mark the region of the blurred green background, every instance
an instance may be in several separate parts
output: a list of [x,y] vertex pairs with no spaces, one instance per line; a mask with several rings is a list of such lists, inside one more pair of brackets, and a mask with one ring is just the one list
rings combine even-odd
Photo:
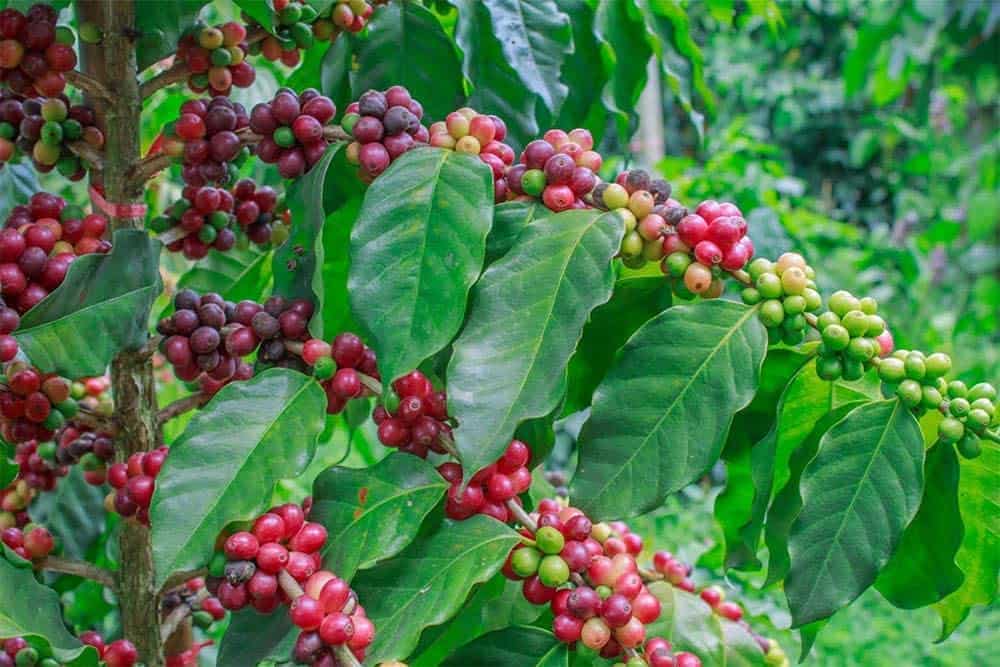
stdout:
[[[877,297],[900,347],[952,352],[960,378],[1000,381],[1000,123],[1000,4],[994,0],[792,0],[774,3],[706,0],[687,4],[693,41],[700,45],[706,89],[694,106],[705,111],[703,135],[685,106],[670,96],[668,80],[652,114],[643,109],[639,135],[629,145],[634,161],[657,169],[673,183],[676,198],[689,205],[703,198],[731,199],[747,214],[754,242],[769,255],[792,248],[801,250],[817,270],[825,293],[841,288]],[[1000,606],[977,610],[946,642],[934,645],[941,623],[933,609],[897,610],[872,590],[833,618],[817,639],[808,664],[857,667],[886,664],[958,666],[996,664],[1000,639]],[[700,572],[706,582],[718,578],[720,556],[712,549],[721,543],[712,519],[713,490],[707,486],[689,488],[657,514],[637,521],[639,532],[680,548],[682,556],[710,567]],[[747,603],[756,624],[788,625],[781,591],[756,591],[754,578],[730,574],[731,593]],[[798,640],[791,632],[776,630],[774,635],[793,656]],[[691,76],[690,62],[672,63],[683,79]],[[661,142],[666,158],[653,161]]]

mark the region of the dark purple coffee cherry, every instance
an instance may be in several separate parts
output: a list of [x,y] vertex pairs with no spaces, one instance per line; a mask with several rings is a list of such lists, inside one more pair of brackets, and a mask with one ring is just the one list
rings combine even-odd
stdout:
[[217,329],[207,326],[203,326],[196,329],[190,336],[190,345],[193,352],[199,355],[204,355],[213,352],[217,349],[220,342],[220,334]]
[[251,326],[255,334],[262,340],[267,340],[276,336],[280,330],[280,324],[277,318],[265,311],[261,311],[254,315],[251,322]]
[[203,326],[207,326],[219,329],[226,324],[226,318],[224,308],[214,303],[205,303],[198,309],[198,317],[199,321]]
[[199,317],[193,310],[183,309],[175,311],[171,318],[172,326],[176,334],[183,335],[189,335],[199,326]]
[[198,295],[195,291],[188,289],[181,289],[175,296],[174,301],[174,305],[177,310],[185,309],[194,311],[200,304],[200,299]]
[[365,116],[373,116],[381,119],[386,113],[388,108],[388,103],[385,96],[382,92],[374,90],[369,90],[359,98],[358,107],[360,115]]

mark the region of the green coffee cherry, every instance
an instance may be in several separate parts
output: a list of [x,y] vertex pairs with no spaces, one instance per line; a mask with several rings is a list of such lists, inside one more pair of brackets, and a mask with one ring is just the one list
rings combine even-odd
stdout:
[[915,380],[922,380],[926,374],[926,368],[924,360],[922,356],[918,356],[916,352],[912,352],[905,357],[904,365],[908,378]]
[[316,378],[322,381],[331,378],[336,371],[336,365],[331,357],[321,357],[316,360],[314,367],[314,374]]
[[956,417],[963,417],[967,415],[971,408],[970,404],[966,399],[958,397],[950,399],[948,406],[950,414]]
[[897,389],[897,393],[904,405],[911,408],[915,407],[921,403],[923,396],[923,391],[921,385],[915,380],[908,378],[901,381]]
[[942,420],[938,426],[938,434],[940,439],[947,443],[956,443],[963,437],[965,429],[961,421],[951,417],[947,417]]
[[532,576],[537,572],[542,559],[541,553],[536,549],[532,547],[526,547],[515,550],[511,556],[511,570],[519,576],[524,578]]
[[760,305],[760,318],[765,327],[772,328],[779,326],[784,319],[785,315],[784,309],[780,300],[774,299],[769,299]]
[[937,352],[928,356],[924,362],[927,375],[932,378],[937,378],[946,375],[951,369],[952,364],[951,359],[947,354]]
[[836,292],[831,296],[828,304],[831,311],[841,317],[850,311],[860,309],[860,302],[852,295],[846,291],[841,290]]
[[851,341],[850,335],[846,329],[839,324],[831,324],[822,330],[822,340],[829,350],[836,351],[841,351],[846,349]]
[[976,398],[970,405],[970,409],[977,409],[982,410],[988,414],[992,418],[995,414],[996,409],[992,401],[986,398]]
[[902,360],[892,357],[881,360],[878,367],[879,377],[884,382],[892,384],[896,384],[902,381],[906,377],[904,363]]
[[858,303],[858,308],[866,314],[873,315],[877,312],[878,306],[877,301],[871,297],[862,297]]
[[757,289],[748,286],[741,291],[741,297],[744,303],[748,305],[755,305],[761,301],[762,297]]
[[806,301],[806,311],[813,312],[822,307],[822,298],[818,291],[812,288],[808,288],[802,293]]
[[936,409],[939,407],[943,400],[943,399],[939,391],[934,387],[925,384],[922,388],[922,406],[929,410]]
[[[670,254],[665,261],[665,265],[670,275],[676,278],[682,278],[685,272],[692,261],[688,253],[676,252]],[[757,301],[760,297],[758,292]]]
[[538,575],[540,582],[546,586],[554,588],[560,586],[568,581],[570,576],[570,572],[567,564],[559,555],[547,555],[542,559],[538,569]]
[[806,302],[805,297],[798,295],[793,295],[785,298],[783,302],[783,306],[786,313],[790,315],[796,315],[805,312],[806,308]]
[[532,169],[524,172],[522,176],[522,190],[528,195],[537,197],[540,196],[546,185],[546,178],[544,172],[538,169]]
[[214,621],[213,616],[208,612],[199,610],[192,615],[193,622],[198,627],[204,629],[209,627]]
[[972,408],[968,414],[966,423],[973,432],[980,433],[990,424],[991,418],[987,412],[978,408]]
[[36,667],[39,658],[38,651],[34,648],[29,646],[24,648],[17,652],[14,660],[16,667]]
[[830,311],[827,311],[818,316],[817,321],[817,328],[821,331],[832,325],[839,325],[841,324],[839,316]]
[[841,323],[848,332],[852,338],[863,336],[867,332],[868,326],[868,316],[859,310],[850,310],[842,316]]
[[884,320],[877,315],[868,315],[867,319],[868,321],[868,325],[865,336],[876,337],[885,331],[886,325]]
[[968,398],[971,402],[981,398],[985,398],[994,401],[997,399],[997,390],[993,385],[984,382],[974,385],[968,392]]
[[861,361],[866,361],[872,358],[875,353],[874,343],[869,338],[853,338],[850,341],[846,351],[847,357]]
[[845,359],[843,363],[844,367],[843,376],[845,380],[852,381],[859,380],[864,374],[864,366],[862,362],[858,360],[849,359]]
[[613,593],[613,589],[608,586],[602,585],[595,588],[595,592],[597,592],[599,596],[602,600],[610,597]]
[[822,379],[828,381],[833,381],[839,379],[843,373],[843,365],[838,357],[821,357],[817,359],[816,366],[817,375]]
[[752,280],[756,281],[760,276],[766,273],[773,273],[773,263],[769,260],[760,256],[752,261],[747,268],[748,273]]
[[557,554],[562,550],[565,545],[565,538],[559,530],[551,526],[545,526],[540,528],[536,532],[535,539],[538,549],[545,554]]
[[961,397],[963,398],[967,396],[968,390],[964,382],[957,380],[955,380],[948,383],[948,395],[952,397]]
[[761,295],[767,299],[779,299],[783,294],[781,278],[775,274],[771,273],[765,273],[758,278],[756,282],[756,286]]
[[965,435],[957,442],[957,450],[961,456],[967,459],[973,459],[977,457],[981,454],[981,447],[980,438],[972,432],[966,431]]

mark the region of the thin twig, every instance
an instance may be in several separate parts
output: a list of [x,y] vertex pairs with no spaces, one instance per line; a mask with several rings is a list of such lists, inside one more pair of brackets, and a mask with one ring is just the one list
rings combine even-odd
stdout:
[[448,454],[450,455],[460,463],[462,462],[461,456],[453,439],[445,432],[440,432],[438,436],[438,441]]
[[186,81],[190,73],[187,64],[181,61],[175,61],[172,66],[146,81],[140,85],[140,95],[142,99],[146,99],[159,90],[175,83]]
[[69,150],[82,159],[89,163],[90,167],[95,170],[102,171],[104,167],[104,155],[103,151],[82,140],[67,142]]
[[199,392],[174,401],[162,409],[157,414],[157,424],[161,425],[173,418],[191,410],[202,407],[210,399],[209,395]]
[[204,576],[208,573],[207,568],[199,568],[195,570],[181,571],[170,575],[161,588],[160,593],[168,591],[181,585],[191,579]]
[[179,225],[177,225],[170,228],[164,232],[157,235],[156,238],[165,245],[168,245],[177,241],[184,239],[192,233]]
[[987,440],[996,443],[1000,443],[1000,434],[992,432],[988,430],[983,430],[982,437]]
[[361,372],[357,372],[361,384],[371,391],[374,395],[382,395],[383,389],[381,382],[373,377]]
[[77,70],[73,70],[63,73],[64,79],[71,85],[91,97],[105,101],[110,100],[111,94],[102,82],[84,73]]
[[664,576],[658,572],[647,568],[639,567],[639,573],[643,581],[647,583],[664,580]]
[[111,435],[115,434],[118,428],[113,418],[100,415],[84,408],[80,408],[76,415],[72,417],[71,421],[94,430]]
[[111,589],[115,589],[115,578],[111,571],[101,568],[89,562],[63,558],[56,556],[49,556],[34,563],[34,568],[72,575],[93,580]]
[[524,509],[523,507],[512,499],[506,500],[506,505],[508,509],[520,523],[532,533],[537,532],[538,528],[537,524]]
[[161,171],[168,168],[172,164],[174,159],[168,155],[163,153],[148,156],[142,159],[134,166],[131,176],[132,181],[137,184],[143,184]]

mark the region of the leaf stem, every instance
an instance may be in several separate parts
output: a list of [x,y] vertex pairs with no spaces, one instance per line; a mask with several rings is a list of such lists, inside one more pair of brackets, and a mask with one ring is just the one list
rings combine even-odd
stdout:
[[161,425],[173,418],[191,410],[200,408],[212,397],[201,392],[198,392],[172,402],[158,412],[156,418],[158,424]]
[[984,430],[982,434],[983,438],[989,441],[1000,444],[1000,434],[992,432],[988,430]]
[[362,384],[374,394],[377,395],[382,395],[383,389],[381,382],[373,377],[361,372],[356,372]]
[[521,524],[522,526],[526,528],[533,534],[538,530],[537,524],[524,509],[523,507],[512,499],[506,500],[506,505],[508,509]]
[[78,70],[72,70],[63,73],[64,79],[71,85],[87,95],[98,99],[103,102],[110,100],[111,96],[110,92],[99,80],[84,73]]
[[56,556],[49,556],[41,560],[33,563],[34,569],[46,570],[80,577],[92,580],[112,590],[116,589],[113,572],[99,567],[89,562],[64,558]]

